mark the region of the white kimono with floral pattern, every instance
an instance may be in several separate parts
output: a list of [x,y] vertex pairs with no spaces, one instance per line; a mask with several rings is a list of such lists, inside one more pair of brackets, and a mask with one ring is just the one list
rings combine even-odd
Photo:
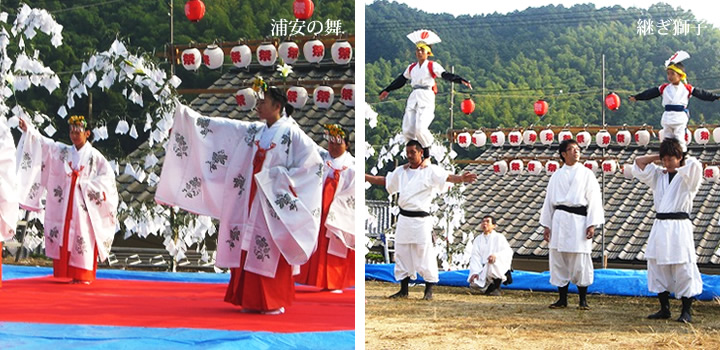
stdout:
[[324,162],[324,172],[323,183],[327,177],[332,175],[336,169],[341,171],[336,191],[325,221],[325,225],[327,229],[327,237],[330,239],[327,253],[343,258],[347,257],[348,249],[355,249],[355,172],[354,165],[355,160],[353,156],[347,152],[335,159],[330,156],[329,152],[323,150],[320,153]]
[[[291,118],[283,117],[268,128],[264,123],[236,121],[224,118],[207,118],[185,106],[178,105],[155,198],[158,203],[177,206],[191,212],[218,218],[220,222],[216,263],[219,267],[232,268],[240,267],[242,249],[248,252],[244,270],[273,278],[281,255],[292,265],[301,265],[308,260],[316,244],[319,227],[321,199],[322,161],[312,141]],[[253,177],[253,160],[258,147],[266,148],[275,145],[268,150],[261,171]],[[253,203],[249,204],[250,182],[256,181],[257,189]]]
[[[87,270],[93,270],[94,262],[94,252],[96,245],[100,261],[104,261],[109,254],[116,230],[116,220],[118,201],[115,174],[106,158],[88,142],[78,151],[73,145],[67,145],[43,136],[28,123],[28,130],[21,138],[17,152],[19,161],[18,174],[20,198],[20,205],[25,209],[37,211],[42,210],[43,191],[47,190],[44,224],[45,255],[59,260],[69,196],[74,195],[67,250],[71,252],[69,265]],[[75,188],[71,188],[72,170],[80,170]]]

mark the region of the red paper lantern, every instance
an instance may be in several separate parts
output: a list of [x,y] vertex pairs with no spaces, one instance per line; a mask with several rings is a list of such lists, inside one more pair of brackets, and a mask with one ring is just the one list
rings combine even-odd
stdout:
[[536,101],[534,105],[534,111],[536,115],[541,117],[545,115],[547,113],[548,109],[548,103],[545,101],[541,99],[541,100]]
[[296,0],[293,4],[293,11],[296,18],[300,20],[305,20],[311,17],[313,13],[314,9],[314,4],[312,0]]
[[461,111],[467,115],[469,115],[474,111],[475,107],[475,104],[473,100],[469,98],[466,98],[461,104]]
[[189,0],[185,5],[185,14],[188,19],[192,22],[196,22],[200,21],[203,17],[205,13],[205,4],[200,0]]
[[605,103],[608,109],[613,110],[617,110],[620,106],[620,98],[616,93],[612,92],[605,97]]

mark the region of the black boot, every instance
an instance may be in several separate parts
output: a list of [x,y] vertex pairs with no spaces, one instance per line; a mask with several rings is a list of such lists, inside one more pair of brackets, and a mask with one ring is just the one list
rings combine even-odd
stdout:
[[658,294],[658,298],[660,303],[660,310],[657,312],[648,316],[647,319],[669,319],[671,316],[669,298],[669,292],[666,291]]
[[579,302],[578,309],[581,310],[590,310],[590,308],[587,302],[587,291],[588,287],[586,286],[584,287],[578,286],[579,296]]
[[400,291],[388,297],[391,298],[407,298],[408,296],[409,283],[410,279],[411,278],[407,277],[402,280],[401,281],[401,287]]
[[682,297],[681,299],[682,303],[682,311],[680,317],[676,320],[679,322],[692,323],[691,310],[693,299],[693,298]]
[[423,300],[432,300],[433,298],[432,287],[437,283],[432,283],[426,282],[425,290],[424,293]]
[[491,296],[500,296],[502,295],[500,289],[502,281],[501,279],[493,279],[493,283],[488,287],[489,292],[487,291],[486,290],[486,295]]
[[501,284],[505,285],[509,285],[512,284],[513,281],[512,276],[513,269],[511,269],[507,271],[505,275],[506,277],[506,281]]
[[559,295],[559,300],[549,306],[549,308],[553,309],[562,308],[566,308],[567,306],[567,296],[568,292],[569,284],[562,287],[558,287]]

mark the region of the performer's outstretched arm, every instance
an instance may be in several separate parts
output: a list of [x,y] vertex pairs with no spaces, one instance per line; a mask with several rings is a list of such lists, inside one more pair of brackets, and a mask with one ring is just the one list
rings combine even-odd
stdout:
[[468,183],[474,182],[477,178],[477,175],[469,172],[466,172],[461,175],[448,175],[447,182],[455,183],[459,183],[463,182]]
[[469,81],[463,78],[458,75],[450,73],[446,71],[442,73],[441,72],[441,77],[445,80],[450,81],[455,83],[459,83],[464,85],[471,89],[472,89],[472,87]]
[[711,102],[720,99],[720,95],[711,92],[695,87],[694,87],[692,92],[692,96],[696,97],[702,100]]
[[375,185],[385,186],[386,184],[386,178],[383,176],[375,176],[367,174],[365,174],[365,181]]
[[642,92],[635,95],[629,96],[629,100],[634,102],[638,100],[648,100],[661,96],[661,95],[660,91],[658,87],[654,87],[646,90]]
[[407,83],[408,79],[402,74],[400,74],[391,84],[381,91],[380,96],[381,100],[387,97],[390,91],[396,90],[402,87]]

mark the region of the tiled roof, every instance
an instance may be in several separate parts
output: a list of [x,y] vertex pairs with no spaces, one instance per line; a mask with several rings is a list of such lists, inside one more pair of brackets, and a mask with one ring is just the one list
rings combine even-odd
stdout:
[[[517,255],[543,257],[548,255],[548,245],[543,239],[542,229],[539,224],[540,211],[544,199],[546,187],[550,177],[544,173],[536,176],[528,174],[499,176],[494,174],[489,165],[471,164],[465,169],[478,174],[478,181],[467,186],[466,201],[467,222],[462,226],[463,231],[478,227],[483,215],[494,215],[498,225],[497,230],[505,235]],[[619,171],[614,175],[605,177],[605,196],[604,205],[606,221],[605,230],[605,247],[608,260],[629,262],[643,260],[646,243],[655,216],[652,194],[647,186],[635,179],[625,179]],[[694,235],[699,264],[720,264],[720,254],[717,250],[720,239],[719,213],[717,209],[720,205],[720,185],[704,181],[694,201],[691,216],[695,228]],[[553,147],[537,146],[487,148],[477,159],[486,159],[517,157],[533,157],[556,156],[557,144]],[[689,154],[704,162],[717,161],[720,154],[720,145],[690,145]],[[607,154],[618,158],[621,163],[628,163],[637,156],[647,154],[648,147],[621,147],[609,147]],[[592,258],[602,257],[602,237],[598,233],[593,240]],[[582,158],[601,157],[602,151],[598,146],[591,146],[583,151]],[[600,183],[603,175],[597,174]]]

